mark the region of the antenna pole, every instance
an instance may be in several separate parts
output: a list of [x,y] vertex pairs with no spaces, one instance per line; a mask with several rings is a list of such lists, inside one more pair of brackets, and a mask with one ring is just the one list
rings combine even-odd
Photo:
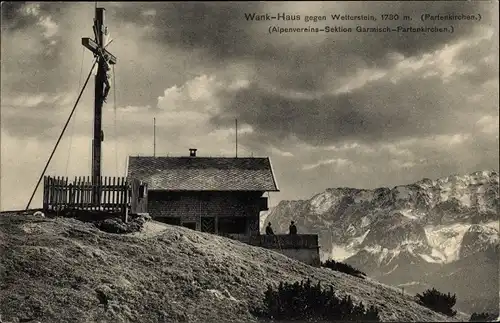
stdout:
[[153,137],[154,141],[153,143],[154,147],[154,157],[156,157],[156,118],[154,118],[154,139]]
[[235,146],[236,152],[236,158],[238,158],[238,126],[237,119],[235,119],[235,129],[236,141],[235,145],[236,147]]

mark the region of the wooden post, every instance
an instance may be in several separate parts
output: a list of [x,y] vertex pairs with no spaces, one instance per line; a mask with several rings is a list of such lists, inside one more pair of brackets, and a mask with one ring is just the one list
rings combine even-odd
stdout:
[[47,193],[48,189],[47,180],[47,176],[44,176],[43,179],[43,210],[46,211],[47,211],[48,207],[48,203],[47,201],[48,195]]
[[125,211],[126,207],[125,207],[127,199],[127,195],[128,189],[126,184],[125,179],[123,176],[121,179],[121,183],[123,191],[122,200],[121,199],[122,211],[124,215],[125,213]]
[[113,207],[114,208],[116,204],[116,198],[117,194],[116,187],[116,177],[113,177],[112,182],[113,191],[112,193],[111,204]]
[[127,179],[125,178],[123,179],[125,191],[124,211],[123,213],[124,215],[124,222],[127,223],[128,221],[128,206],[129,194],[128,196],[129,190],[129,184]]
[[67,209],[70,201],[70,197],[71,191],[69,190],[68,181],[68,177],[65,177],[64,182],[64,208]]
[[105,177],[103,191],[104,191],[103,202],[104,206],[105,204],[105,208],[106,210],[109,206],[109,198],[110,192],[109,188],[110,184],[110,179],[109,177]]
[[102,125],[102,108],[104,100],[104,91],[107,78],[107,72],[108,64],[116,64],[116,57],[114,56],[105,49],[104,36],[107,31],[105,24],[105,8],[96,8],[94,23],[93,27],[96,38],[95,40],[88,38],[82,38],[82,44],[91,51],[98,60],[98,69],[95,77],[94,112],[94,126],[92,146],[92,189],[92,203],[98,205],[100,204],[101,195],[99,190],[101,177],[102,145],[103,138]]
[[81,181],[81,177],[77,177],[79,178],[76,181],[75,179],[76,187],[76,203],[78,208],[81,208],[83,203],[82,194]]

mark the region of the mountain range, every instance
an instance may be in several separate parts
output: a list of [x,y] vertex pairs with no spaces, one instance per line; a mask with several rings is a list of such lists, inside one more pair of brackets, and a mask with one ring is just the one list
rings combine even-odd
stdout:
[[322,260],[331,259],[347,263],[363,271],[374,279],[400,288],[411,293],[418,293],[433,287],[443,292],[458,295],[456,308],[468,313],[483,311],[498,312],[499,302],[499,220],[498,216],[499,198],[499,176],[497,171],[481,171],[465,175],[453,175],[434,180],[426,178],[415,183],[388,188],[365,189],[347,188],[329,188],[307,200],[282,201],[261,218],[261,222],[271,222],[276,233],[286,233],[290,222],[294,219],[300,233],[319,233]]

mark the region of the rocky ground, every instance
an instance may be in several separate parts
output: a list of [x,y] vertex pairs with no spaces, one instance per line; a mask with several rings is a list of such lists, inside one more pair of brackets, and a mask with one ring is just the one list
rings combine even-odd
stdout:
[[69,218],[45,218],[30,216],[3,215],[0,219],[0,306],[1,322],[231,322],[257,322],[249,311],[260,304],[267,284],[277,284],[281,281],[298,281],[309,278],[314,282],[320,280],[323,285],[333,285],[340,295],[350,294],[354,300],[379,307],[383,321],[446,321],[450,319],[416,304],[412,296],[402,294],[397,290],[368,279],[361,279],[324,268],[315,268],[268,250],[250,246],[233,240],[187,229],[151,222],[144,223],[139,231],[125,234],[116,234],[100,231],[96,225]]

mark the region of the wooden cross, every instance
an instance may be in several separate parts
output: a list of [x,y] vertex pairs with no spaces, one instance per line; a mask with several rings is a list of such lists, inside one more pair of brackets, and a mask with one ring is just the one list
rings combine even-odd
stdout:
[[[105,25],[105,8],[96,8],[96,13],[93,27],[95,39],[87,38],[82,38],[82,45],[91,51],[97,59],[98,65],[98,69],[95,78],[94,118],[94,126],[92,146],[92,183],[97,185],[101,177],[102,143],[103,139],[102,122],[102,108],[105,97],[105,90],[109,92],[109,83],[107,79],[109,71],[109,65],[115,65],[118,59],[108,51],[104,42],[104,37],[107,32],[107,28]],[[96,191],[93,195],[95,202],[99,203],[100,199],[100,192]]]

